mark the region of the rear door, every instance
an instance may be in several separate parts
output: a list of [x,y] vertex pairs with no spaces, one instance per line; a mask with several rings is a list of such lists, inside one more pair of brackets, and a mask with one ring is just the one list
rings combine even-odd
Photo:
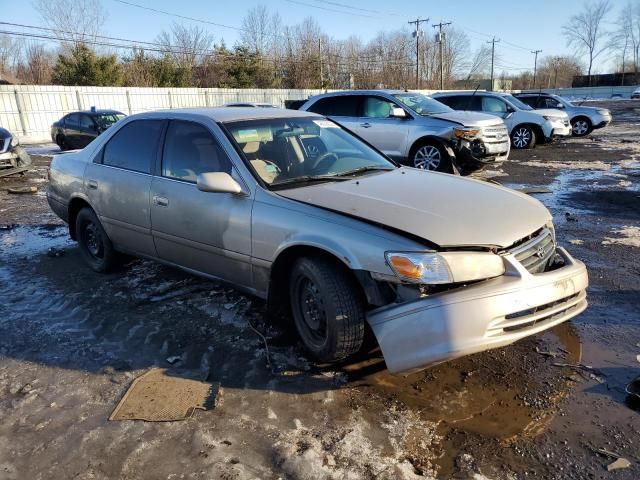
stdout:
[[123,125],[108,141],[94,162],[89,164],[85,171],[85,190],[109,237],[116,246],[131,252],[151,256],[157,256],[151,235],[150,196],[151,174],[155,165],[162,131],[166,122],[162,120],[136,120]]
[[79,135],[80,121],[80,114],[77,113],[73,113],[66,116],[64,120],[64,127],[63,132],[66,142],[69,147],[73,149],[82,148]]
[[230,174],[242,183],[222,145],[223,137],[219,131],[214,135],[208,126],[191,121],[171,120],[166,132],[159,174],[154,177],[151,188],[151,218],[154,241],[160,258],[181,266],[238,284],[247,285],[251,284],[251,213],[253,201],[251,196],[241,194],[202,192],[196,186],[197,175],[207,172],[224,172]]
[[387,155],[397,159],[403,157],[403,153],[406,148],[409,126],[411,117],[402,118],[392,117],[391,114],[392,108],[402,108],[397,104],[383,97],[372,95],[362,95],[362,115],[355,126],[354,130],[357,134],[382,151]]
[[83,148],[89,144],[97,135],[97,125],[91,116],[84,114],[80,115],[79,127],[77,133],[78,144],[78,148]]

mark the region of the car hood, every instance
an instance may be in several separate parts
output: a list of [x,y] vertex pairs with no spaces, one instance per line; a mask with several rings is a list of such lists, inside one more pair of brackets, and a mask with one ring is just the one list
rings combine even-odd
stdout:
[[573,113],[577,113],[581,112],[586,113],[591,113],[595,112],[599,110],[604,110],[609,111],[608,109],[599,107],[581,106],[575,105],[569,108]]
[[466,111],[454,111],[450,112],[446,112],[435,114],[430,117],[434,118],[449,121],[461,124],[465,126],[491,126],[502,125],[503,121],[495,116],[476,112]]
[[551,220],[551,214],[540,202],[529,196],[506,188],[475,180],[410,168],[400,168],[389,172],[372,174],[347,181],[323,183],[305,187],[278,191],[279,195],[295,200],[352,216],[411,234],[442,247],[463,246],[488,246],[507,247],[536,231]]
[[566,112],[556,109],[536,109],[529,112],[534,113],[541,115],[546,116],[560,117],[568,119],[568,116]]

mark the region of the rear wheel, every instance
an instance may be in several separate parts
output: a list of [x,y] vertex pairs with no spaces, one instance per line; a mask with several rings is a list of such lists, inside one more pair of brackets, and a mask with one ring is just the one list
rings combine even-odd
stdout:
[[410,156],[411,166],[421,169],[450,173],[452,172],[451,161],[448,154],[443,146],[438,144],[435,142],[422,142],[413,147]]
[[295,264],[290,275],[290,299],[294,322],[299,335],[307,350],[319,361],[328,362],[342,359],[356,352],[361,348],[364,335],[365,313],[364,302],[356,284],[339,265],[321,257],[301,258]]
[[69,150],[70,148],[64,136],[60,134],[56,136],[56,143],[62,151]]
[[96,215],[92,209],[85,207],[78,214],[76,218],[76,233],[81,253],[86,262],[94,271],[102,273],[108,272],[114,269],[119,263],[119,257]]
[[571,121],[572,128],[572,132],[573,136],[580,137],[588,135],[593,129],[591,121],[587,118],[581,117],[576,118]]
[[531,127],[527,126],[517,126],[513,131],[511,135],[511,139],[512,145],[515,149],[524,149],[533,148],[536,143],[536,135],[534,131]]

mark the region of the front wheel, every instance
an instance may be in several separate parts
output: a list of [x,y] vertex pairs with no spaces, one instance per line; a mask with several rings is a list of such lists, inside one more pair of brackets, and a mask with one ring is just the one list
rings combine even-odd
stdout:
[[572,128],[572,132],[573,136],[580,137],[588,135],[592,130],[592,125],[589,119],[583,118],[578,118],[571,121]]
[[355,282],[339,265],[326,259],[318,257],[316,258],[301,258],[294,265],[290,278],[290,300],[294,322],[299,335],[307,350],[319,361],[328,362],[340,360],[358,351],[362,345],[364,333],[365,313],[364,302]]
[[426,170],[450,173],[452,172],[451,163],[449,156],[444,147],[434,142],[427,142],[416,145],[409,156],[413,167]]
[[119,257],[106,233],[93,210],[89,208],[83,208],[78,214],[76,220],[76,234],[82,256],[90,267],[97,272],[104,273],[113,270],[119,263]]
[[65,138],[62,134],[58,134],[56,138],[56,143],[62,151],[65,151],[70,149],[70,148]]
[[536,135],[532,128],[525,126],[519,126],[514,129],[511,135],[511,139],[512,145],[515,149],[524,149],[533,148],[536,143]]

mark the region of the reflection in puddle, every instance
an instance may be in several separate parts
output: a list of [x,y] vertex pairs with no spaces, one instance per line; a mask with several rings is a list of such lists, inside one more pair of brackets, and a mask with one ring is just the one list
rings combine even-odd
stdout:
[[50,248],[60,249],[73,245],[73,241],[69,238],[68,227],[55,225],[46,226],[18,226],[4,230],[0,230],[0,258],[9,254],[14,257],[26,256],[30,256],[46,252]]

